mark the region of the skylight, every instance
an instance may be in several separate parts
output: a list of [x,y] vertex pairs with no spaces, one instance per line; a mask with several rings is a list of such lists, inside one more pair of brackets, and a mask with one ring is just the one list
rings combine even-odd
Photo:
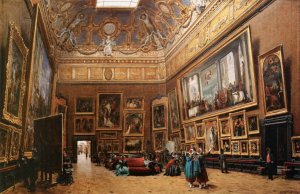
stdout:
[[96,8],[136,8],[138,6],[139,0],[96,0]]

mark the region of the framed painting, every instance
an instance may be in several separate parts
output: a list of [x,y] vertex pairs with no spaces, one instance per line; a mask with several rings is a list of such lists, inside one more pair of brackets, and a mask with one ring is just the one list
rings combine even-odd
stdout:
[[119,150],[120,144],[119,140],[113,140],[112,143],[112,152],[115,153],[119,153]]
[[124,111],[124,130],[123,135],[126,136],[143,136],[144,134],[144,125],[145,115],[145,111]]
[[284,72],[283,59],[282,44],[264,54],[259,56],[259,61],[261,77],[262,84],[264,97],[264,107],[266,116],[271,116],[286,113],[288,112],[286,95],[285,82]]
[[165,149],[167,140],[166,131],[157,131],[153,132],[153,143],[154,141],[153,146],[155,151],[161,151]]
[[240,145],[239,141],[231,141],[231,143],[232,155],[240,155]]
[[124,137],[123,152],[126,153],[141,153],[144,149],[144,141],[143,137]]
[[153,124],[153,130],[159,130],[164,129],[168,126],[166,124],[167,120],[166,107],[164,104],[161,104],[153,106],[152,112]]
[[10,23],[8,55],[8,58],[6,68],[6,80],[4,96],[3,119],[4,119],[14,124],[21,126],[22,124],[23,116],[22,118],[23,102],[26,85],[25,80],[27,60],[28,50],[24,43],[24,42],[19,32],[14,23]]
[[250,139],[249,142],[249,152],[250,156],[260,156],[260,140],[258,139]]
[[196,130],[196,138],[199,139],[204,139],[205,137],[205,128],[204,123],[197,123],[195,124]]
[[97,143],[97,149],[98,153],[101,152],[103,152],[104,148],[104,140],[98,140]]
[[75,105],[76,109],[75,114],[94,114],[95,110],[94,112],[95,106],[95,101],[93,97],[77,97],[75,101]]
[[247,119],[248,133],[250,135],[255,134],[259,134],[260,132],[259,119],[258,115],[247,115]]
[[125,97],[124,110],[143,110],[144,108],[144,97]]
[[292,157],[297,158],[299,158],[300,156],[300,136],[294,136],[291,138],[292,146]]
[[224,151],[224,154],[228,154],[231,155],[231,141],[229,137],[225,138],[222,138],[221,141],[221,147]]
[[112,140],[105,140],[105,144],[104,149],[106,149],[107,153],[112,153],[113,152],[112,145]]
[[217,117],[213,117],[213,118],[203,120],[205,127],[205,140],[206,148],[205,152],[210,152],[213,154],[219,154],[220,152],[220,144],[219,142],[220,138],[218,124],[218,119]]
[[252,58],[251,39],[249,26],[241,31],[227,38],[214,48],[209,51],[206,55],[193,63],[192,67],[182,72],[177,80],[177,84],[179,96],[179,104],[182,123],[185,123],[228,113],[234,111],[249,107],[257,106],[257,99],[254,72],[254,67]]
[[180,131],[180,136],[181,142],[185,142],[185,135],[184,128],[181,128]]
[[74,135],[95,135],[95,121],[94,116],[75,116],[74,121]]
[[8,162],[9,158],[9,151],[10,143],[11,127],[2,123],[0,123],[0,163],[4,162]]
[[97,111],[96,118],[97,126],[97,130],[122,130],[121,116],[122,110],[122,93],[112,92],[110,93],[98,93],[97,96]]
[[177,97],[176,88],[168,93],[169,110],[170,116],[170,122],[171,132],[175,132],[180,131],[180,122],[179,111]]
[[236,113],[231,113],[229,114],[230,118],[231,126],[231,139],[243,139],[247,138],[246,122],[245,111],[244,109],[244,111],[234,112]]
[[117,139],[117,131],[100,131],[99,135],[99,139]]
[[200,149],[201,148],[204,152],[205,148],[205,140],[196,140],[196,144],[198,149]]
[[175,146],[175,151],[178,152],[181,150],[181,145],[180,134],[181,133],[177,132],[170,135],[170,140],[174,142]]
[[15,127],[12,131],[10,147],[10,154],[9,159],[12,160],[17,160],[19,156],[19,154],[21,143],[21,133],[22,135],[21,131],[23,130],[19,129],[15,129]]
[[221,137],[227,137],[231,136],[231,129],[230,125],[231,127],[229,120],[229,118],[222,118],[220,119],[219,117],[219,121],[220,133]]
[[185,125],[184,126],[185,138],[185,142],[188,143],[195,142],[196,138],[196,128],[194,123],[190,123]]
[[247,140],[240,140],[240,154],[244,156],[248,156],[249,154],[249,146],[248,148],[249,141]]

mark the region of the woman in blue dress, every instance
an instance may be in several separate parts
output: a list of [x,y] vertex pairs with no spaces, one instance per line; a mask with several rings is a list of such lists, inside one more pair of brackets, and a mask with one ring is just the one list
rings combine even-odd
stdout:
[[194,170],[194,153],[193,149],[190,149],[186,156],[185,171],[184,170],[186,181],[187,181],[190,188],[194,187],[193,186],[193,182],[196,180],[196,176]]
[[129,175],[129,171],[126,160],[125,161],[124,157],[123,155],[121,161],[120,159],[117,165],[116,166],[115,171],[115,175],[118,176],[127,176]]

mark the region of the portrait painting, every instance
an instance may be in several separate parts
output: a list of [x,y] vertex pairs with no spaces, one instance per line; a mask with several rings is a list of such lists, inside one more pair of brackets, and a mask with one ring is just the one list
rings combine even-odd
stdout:
[[224,151],[224,154],[231,154],[231,141],[229,137],[227,138],[222,138],[221,141],[221,147]]
[[144,108],[144,97],[126,97],[125,100],[125,104],[124,102],[125,108],[123,109],[128,110],[143,110]]
[[260,130],[259,129],[259,119],[258,115],[247,115],[247,119],[248,133],[249,135],[254,134],[259,134]]
[[195,142],[196,138],[196,128],[194,123],[190,123],[185,125],[184,124],[185,137],[185,141],[186,143]]
[[231,138],[234,139],[243,139],[247,138],[246,121],[245,115],[245,111],[238,111],[240,112],[231,113],[229,114],[230,118],[231,126]]
[[262,79],[262,83],[264,98],[264,107],[266,116],[271,116],[281,114],[288,112],[287,107],[286,93],[285,84],[284,67],[283,62],[283,58],[282,45],[277,47],[260,56],[259,57],[260,70]]
[[254,67],[252,58],[252,54],[250,33],[250,29],[246,28],[239,32],[232,35],[232,37],[221,42],[215,48],[211,50],[209,56],[196,63],[193,68],[182,72],[177,81],[177,85],[179,89],[179,105],[182,120],[187,122],[194,118],[203,119],[227,113],[232,111],[232,109],[240,109],[257,105],[257,101],[256,88],[254,76]]
[[196,138],[199,139],[204,139],[205,137],[205,128],[204,123],[198,123],[194,124],[196,125]]
[[159,105],[157,105],[153,106],[153,111],[152,109],[153,115],[152,114],[153,118],[153,130],[157,130],[166,128],[166,117],[167,119],[166,113],[166,109],[165,105],[161,104]]
[[112,143],[112,152],[115,153],[119,153],[119,150],[120,144],[119,140],[113,140]]
[[156,151],[161,151],[165,149],[167,140],[166,137],[166,132],[164,131],[156,131],[154,132],[153,133],[153,140],[154,144],[153,144],[155,152]]
[[131,112],[126,111],[125,113],[124,111],[124,136],[143,136],[144,134],[144,126],[145,112],[143,111],[135,111]]
[[239,141],[231,141],[232,153],[232,155],[240,155],[240,145]]
[[198,150],[200,147],[204,152],[205,150],[205,140],[197,140],[196,142]]
[[27,59],[28,51],[19,32],[14,23],[10,23],[9,41],[8,54],[8,58],[6,66],[6,80],[5,89],[3,114],[3,118],[8,121],[21,126],[23,118],[22,116],[23,102],[25,91],[26,84],[25,83],[25,79]]
[[76,105],[75,103],[76,110],[75,114],[94,114],[94,98],[92,97],[77,97],[76,100]]
[[300,156],[300,136],[294,136],[291,138],[292,146],[292,157],[297,158],[299,158]]
[[179,110],[178,106],[177,97],[176,88],[168,93],[169,109],[170,116],[171,132],[175,132],[180,130],[180,123]]
[[248,140],[241,140],[240,143],[240,154],[246,156],[250,155],[249,154],[249,149],[248,144],[249,144]]
[[99,139],[117,139],[117,131],[100,131],[99,134]]
[[122,93],[98,93],[97,98],[97,117],[96,115],[97,123],[97,129],[100,130],[109,130],[107,129],[116,130],[121,130],[122,128],[121,120],[122,106]]
[[143,148],[144,143],[144,139],[141,137],[124,137],[123,152],[126,153],[139,153],[143,151],[144,147]]
[[250,139],[249,142],[249,152],[250,156],[260,156],[260,140],[258,139]]
[[210,152],[213,154],[219,154],[220,149],[219,136],[218,119],[217,117],[214,117],[209,119],[203,120],[205,127],[205,140],[206,148],[205,152]]
[[13,129],[12,131],[10,147],[10,154],[9,159],[12,160],[17,160],[19,156],[19,154],[21,143],[21,131],[23,130],[19,129]]
[[219,119],[219,121],[220,133],[221,137],[227,137],[231,135],[231,130],[230,125],[229,118],[223,118]]
[[95,135],[95,121],[93,116],[76,116],[74,119],[74,134],[77,135]]
[[181,145],[180,134],[181,133],[177,132],[170,135],[170,140],[174,142],[175,146],[175,151],[177,151],[177,152],[181,150]]
[[2,123],[0,123],[0,163],[3,162],[8,161],[8,157],[9,153],[8,154],[10,144],[10,140],[11,128],[9,126]]

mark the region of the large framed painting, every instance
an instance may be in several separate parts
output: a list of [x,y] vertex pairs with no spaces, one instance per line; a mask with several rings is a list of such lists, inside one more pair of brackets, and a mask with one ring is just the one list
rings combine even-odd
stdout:
[[255,114],[256,115],[247,115],[247,122],[248,134],[250,135],[255,134],[259,134],[260,132],[259,120],[259,116]]
[[99,135],[99,139],[117,139],[117,133],[118,135],[117,131],[100,131]]
[[201,148],[204,152],[205,148],[205,140],[197,140],[196,143],[198,149],[200,149]]
[[184,126],[185,138],[185,142],[188,143],[195,142],[196,138],[196,127],[194,123],[188,123],[190,124],[185,124]]
[[285,82],[283,59],[282,44],[264,54],[259,56],[260,71],[264,97],[264,107],[266,116],[271,116],[281,114],[288,112],[287,105],[286,95]]
[[10,154],[9,159],[12,160],[17,160],[19,156],[19,153],[21,145],[21,129],[17,129],[15,128],[12,130],[11,137],[10,150]]
[[248,156],[249,154],[249,146],[248,148],[249,141],[247,140],[240,140],[240,154],[244,156]]
[[246,28],[240,32],[226,39],[200,59],[195,62],[192,67],[183,72],[179,77],[177,81],[181,119],[185,123],[214,116],[257,105],[257,99],[252,56],[250,29]]
[[124,110],[143,110],[144,108],[144,97],[126,97],[124,101]]
[[219,154],[220,152],[220,144],[219,142],[220,138],[218,124],[218,119],[217,117],[213,117],[213,118],[203,120],[205,127],[205,132],[206,148],[205,152],[210,152],[213,154]]
[[231,138],[234,139],[243,139],[247,138],[246,121],[245,110],[229,114],[230,118],[231,132]]
[[232,153],[232,155],[240,155],[240,145],[239,141],[231,141]]
[[97,128],[99,130],[122,130],[121,116],[122,110],[122,93],[115,92],[112,92],[108,93],[98,93],[97,96],[97,112],[96,116]]
[[10,141],[11,127],[2,123],[0,123],[0,163],[5,162],[7,162],[9,159],[9,151]]
[[292,146],[292,157],[299,158],[300,156],[300,136],[294,136],[291,138]]
[[170,116],[170,122],[171,132],[176,132],[180,130],[180,122],[179,111],[177,97],[177,95],[176,88],[168,93],[169,110]]
[[124,114],[124,136],[143,136],[144,134],[144,125],[145,115],[145,111],[125,111]]
[[221,141],[221,147],[224,151],[224,154],[228,154],[231,155],[231,140],[228,136],[227,138],[222,138]]
[[77,97],[75,101],[75,105],[76,109],[75,114],[94,114],[95,110],[94,112],[95,106],[95,101],[93,97]]
[[74,121],[74,135],[95,135],[95,121],[94,116],[75,116]]
[[154,144],[153,142],[154,150],[157,151],[161,151],[165,149],[167,140],[166,131],[156,131],[154,132],[153,133],[153,140]]
[[115,153],[119,153],[120,144],[119,140],[113,140],[112,143],[112,152]]
[[204,139],[205,137],[205,128],[204,123],[197,123],[195,124],[196,128],[196,138],[199,139]]
[[6,79],[4,100],[3,115],[2,115],[4,119],[14,124],[21,126],[23,118],[22,115],[23,106],[23,102],[25,91],[26,86],[25,79],[27,60],[28,51],[19,32],[14,23],[10,23],[8,57],[6,68]]
[[226,137],[231,136],[231,130],[229,118],[223,118],[219,119],[219,121],[220,133],[221,137]]
[[252,156],[260,156],[260,140],[258,139],[250,139],[249,142],[249,155]]
[[167,125],[166,122],[167,121],[166,108],[164,104],[161,104],[153,106],[152,116],[153,120],[153,130],[158,130],[165,129]]
[[143,151],[144,149],[144,138],[142,137],[124,137],[123,152],[126,153],[139,153]]
[[181,133],[177,132],[170,135],[170,140],[174,142],[175,146],[175,151],[178,152],[181,150],[181,145],[180,134]]

